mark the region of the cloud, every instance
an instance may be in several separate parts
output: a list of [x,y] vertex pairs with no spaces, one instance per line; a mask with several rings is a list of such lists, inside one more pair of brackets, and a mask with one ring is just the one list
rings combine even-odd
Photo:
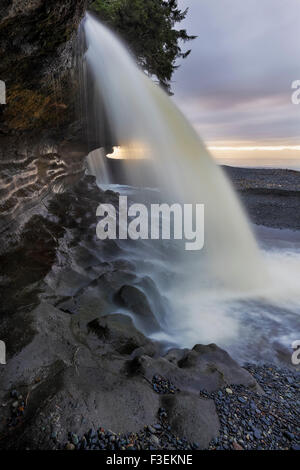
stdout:
[[190,34],[195,34],[199,37],[192,43],[192,53],[175,73],[173,87],[175,94],[174,99],[199,131],[205,140],[288,140],[299,140],[300,116],[300,107],[291,104],[291,84],[293,80],[300,79],[300,52],[299,43],[300,1],[294,0],[179,0],[179,5],[190,9],[184,25]]

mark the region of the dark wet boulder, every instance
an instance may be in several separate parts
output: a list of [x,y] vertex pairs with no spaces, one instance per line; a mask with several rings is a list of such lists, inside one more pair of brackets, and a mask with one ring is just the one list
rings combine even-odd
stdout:
[[197,345],[191,350],[172,350],[163,357],[151,358],[144,355],[139,358],[140,363],[140,367],[146,377],[150,380],[156,374],[166,377],[173,383],[176,388],[182,391],[197,393],[202,390],[214,391],[231,384],[239,385],[243,385],[262,394],[262,390],[250,373],[243,368],[228,355],[228,353],[215,345]]
[[[131,319],[122,314],[113,314],[86,320],[83,313],[71,315],[47,303],[42,303],[30,313],[33,330],[33,338],[26,346],[12,357],[0,372],[0,399],[2,403],[13,403],[15,399],[8,391],[21,389],[23,397],[27,397],[25,409],[17,428],[12,427],[12,434],[4,441],[0,441],[0,447],[18,449],[50,449],[67,444],[69,430],[79,436],[96,426],[108,429],[115,433],[139,432],[145,425],[156,426],[159,409],[164,406],[171,428],[180,438],[187,438],[203,447],[218,434],[219,425],[214,405],[211,401],[199,397],[200,389],[217,390],[228,380],[244,383],[242,369],[227,356],[225,352],[214,346],[196,347],[193,351],[173,352],[163,357],[159,355],[157,345],[136,329]],[[168,386],[166,393],[156,392],[154,376],[159,376]],[[0,433],[7,433],[6,420],[0,422]],[[3,409],[9,420],[10,406]],[[184,356],[189,367],[183,367]],[[168,359],[178,357],[177,362]],[[55,431],[55,442],[51,437]],[[226,369],[230,366],[230,375]]]
[[138,288],[134,286],[128,285],[124,285],[119,291],[116,297],[119,302],[124,306],[135,314],[135,317],[137,326],[148,333],[151,333],[160,330],[160,326],[153,312],[146,296],[143,291]]
[[164,396],[162,399],[162,403],[167,412],[169,422],[173,431],[174,432],[186,437],[189,441],[197,443],[200,449],[207,448],[211,440],[216,438],[218,436],[220,425],[214,402],[209,399],[202,399],[192,394],[186,392],[173,395]]
[[181,360],[178,361],[178,366],[183,369],[189,369],[193,370],[195,374],[207,373],[210,372],[219,376],[220,380],[225,384],[232,384],[239,385],[241,384],[251,388],[259,390],[257,387],[257,383],[250,374],[235,361],[231,357],[226,351],[213,344],[206,345],[196,344],[193,349],[187,351]]
[[140,332],[136,329],[130,317],[120,314],[113,314],[95,319],[88,323],[88,330],[92,333],[94,333],[101,343],[104,349],[117,352],[120,354],[125,355],[129,355],[142,348],[142,351],[152,357],[156,353],[158,349],[154,343],[148,339]]

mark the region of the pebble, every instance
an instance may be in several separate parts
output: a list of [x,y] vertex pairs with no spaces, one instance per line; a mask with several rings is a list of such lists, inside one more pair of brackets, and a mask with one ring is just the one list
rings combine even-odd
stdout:
[[284,431],[283,435],[289,439],[291,442],[294,438],[294,434],[291,433],[287,431]]
[[255,429],[254,432],[254,437],[257,439],[261,439],[261,432],[259,430]]
[[233,442],[233,449],[236,450],[244,450],[242,446],[235,442]]
[[228,393],[228,387],[224,389],[226,399],[220,399],[223,393],[222,389],[209,394],[205,391],[201,392],[199,396],[214,399],[221,424],[220,436],[217,442],[211,441],[209,449],[218,450],[223,449],[234,448],[236,443],[246,450],[271,450],[298,449],[300,444],[299,435],[299,373],[290,369],[273,366],[248,364],[244,367],[252,374],[266,394],[261,395],[243,386],[230,386],[232,393]]
[[147,428],[148,429],[150,433],[155,434],[156,432],[156,431],[153,427],[149,425]]
[[157,436],[153,435],[152,437],[151,435],[150,441],[155,447],[159,447],[160,445],[160,441]]
[[152,379],[152,383],[153,389],[156,393],[161,394],[173,394],[179,391],[167,378],[158,375],[154,375]]
[[65,447],[66,450],[75,450],[75,445],[72,443],[68,442]]
[[72,434],[72,442],[75,446],[78,445],[79,441],[78,436],[76,434]]

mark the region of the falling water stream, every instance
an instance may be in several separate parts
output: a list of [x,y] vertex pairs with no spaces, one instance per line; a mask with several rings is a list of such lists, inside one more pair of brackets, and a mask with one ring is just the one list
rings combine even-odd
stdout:
[[[140,202],[151,201],[156,193],[153,188],[157,188],[161,199],[178,203],[205,204],[205,247],[201,252],[183,252],[181,245],[167,240],[156,243],[150,240],[131,242],[119,241],[123,254],[136,265],[136,269],[140,276],[149,276],[158,288],[165,303],[163,310],[164,314],[158,315],[162,330],[154,336],[171,344],[190,347],[197,343],[215,342],[231,350],[239,360],[256,359],[272,360],[273,351],[269,343],[286,347],[290,345],[292,339],[298,339],[296,332],[299,328],[300,298],[299,276],[300,270],[300,240],[288,244],[288,249],[276,248],[272,242],[265,242],[263,249],[259,248],[254,234],[237,196],[223,172],[215,163],[196,132],[166,93],[139,69],[129,51],[116,36],[88,13],[83,24],[86,44],[85,65],[93,83],[93,98],[89,104],[95,127],[101,127],[103,119],[103,108],[115,143],[128,158],[149,159],[155,176],[152,190],[135,188],[144,186],[137,173],[126,175],[128,186],[117,186],[117,190]],[[89,159],[90,170],[96,175],[99,184],[107,184],[109,179],[104,151],[97,150]]]

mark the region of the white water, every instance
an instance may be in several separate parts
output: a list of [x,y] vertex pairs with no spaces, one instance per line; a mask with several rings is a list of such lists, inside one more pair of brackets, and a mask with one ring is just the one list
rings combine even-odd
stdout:
[[110,181],[109,172],[106,164],[105,163],[105,155],[103,149],[101,148],[102,149],[97,149],[91,152],[90,153],[87,158],[87,162],[89,169],[90,174],[95,175],[97,180],[98,185],[99,184],[108,184]]
[[[168,258],[164,255],[165,247],[154,245],[152,241],[137,243],[134,247],[121,243],[123,250],[131,261],[135,262],[140,276],[146,275],[151,277],[168,299],[170,307],[169,318],[160,319],[164,332],[157,336],[179,345],[191,347],[198,342],[214,342],[231,348],[237,357],[242,342],[244,352],[241,358],[246,359],[245,348],[253,344],[252,357],[264,341],[282,341],[287,345],[293,335],[293,329],[299,328],[300,296],[299,274],[300,270],[300,248],[299,243],[288,252],[276,251],[269,244],[267,253],[259,250],[254,236],[238,199],[222,171],[214,162],[195,131],[169,97],[137,67],[134,60],[119,39],[91,16],[87,15],[84,25],[87,47],[85,57],[88,68],[93,77],[95,88],[95,103],[103,100],[108,120],[118,145],[129,154],[150,158],[153,163],[158,186],[172,202],[205,203],[205,249],[197,254],[173,254]],[[100,124],[102,117],[94,108],[93,114]],[[103,165],[100,173],[94,168],[100,181],[103,174]],[[286,313],[287,328],[281,324],[285,319],[282,312]],[[132,185],[138,185],[139,181],[132,181]],[[268,339],[268,331],[274,336]]]

